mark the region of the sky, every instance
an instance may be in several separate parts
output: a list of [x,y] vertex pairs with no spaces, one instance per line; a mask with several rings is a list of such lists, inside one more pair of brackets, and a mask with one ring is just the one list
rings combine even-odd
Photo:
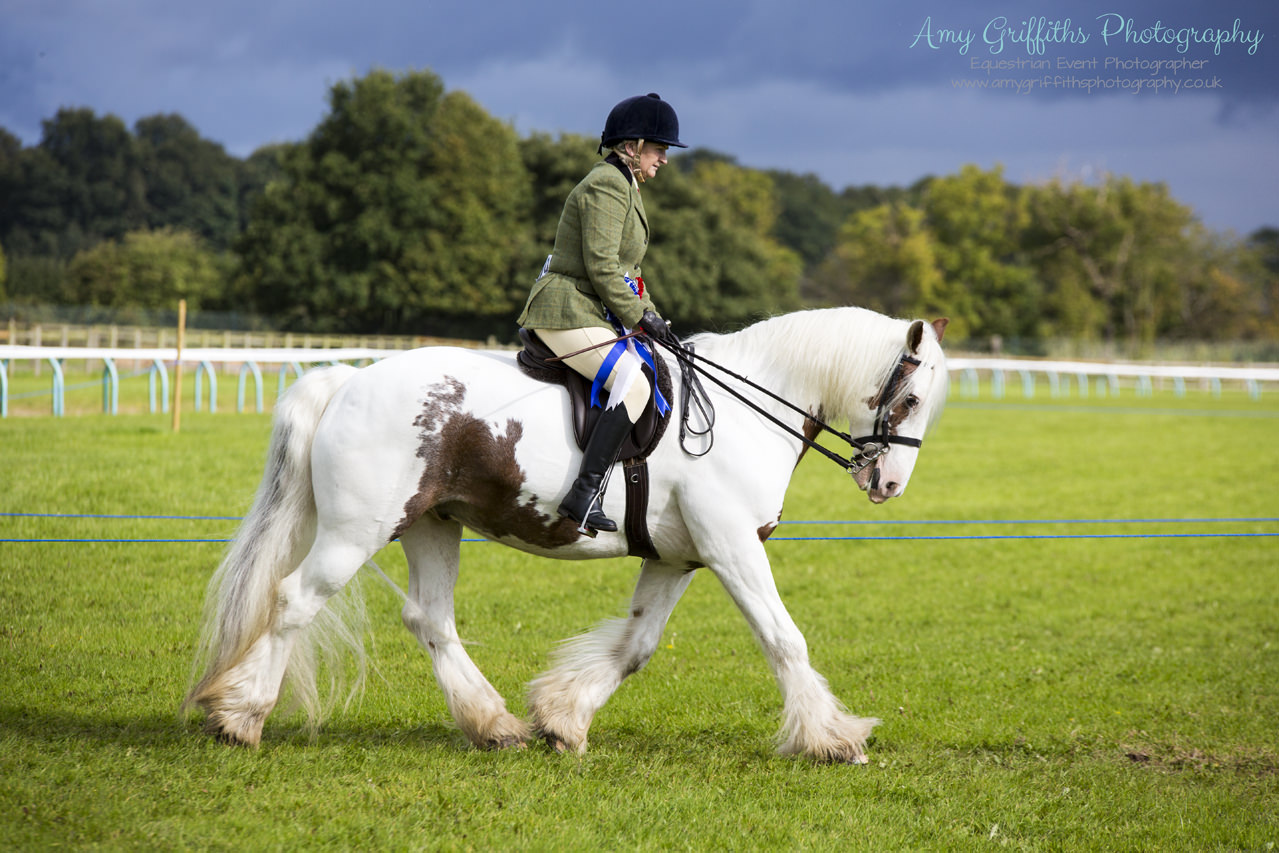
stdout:
[[1096,180],[1107,173],[1163,183],[1210,228],[1246,235],[1260,226],[1279,226],[1279,3],[1274,0],[1021,0],[854,2],[850,0],[633,0],[622,3],[489,0],[204,0],[0,0],[0,126],[30,146],[40,142],[42,122],[64,107],[85,107],[133,122],[158,113],[179,113],[203,135],[243,158],[263,144],[303,140],[325,115],[330,87],[378,68],[399,72],[430,70],[520,132],[598,134],[611,105],[630,95],[657,92],[678,110],[684,142],[730,155],[745,166],[815,174],[835,190],[864,184],[906,186],[925,176],[955,173],[965,164],[1003,168],[1007,181]]

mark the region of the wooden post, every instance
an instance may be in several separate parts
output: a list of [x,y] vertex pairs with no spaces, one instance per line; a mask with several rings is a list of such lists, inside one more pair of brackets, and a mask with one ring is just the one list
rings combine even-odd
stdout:
[[175,433],[180,432],[182,392],[182,351],[184,342],[186,315],[186,300],[182,298],[179,302],[177,334],[177,354],[175,362],[175,376],[172,407],[173,413],[172,428]]

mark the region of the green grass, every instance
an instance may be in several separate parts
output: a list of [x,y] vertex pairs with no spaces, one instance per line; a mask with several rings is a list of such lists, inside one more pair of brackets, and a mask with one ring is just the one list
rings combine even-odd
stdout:
[[[400,625],[394,593],[366,577],[375,671],[362,698],[309,739],[298,718],[270,718],[260,751],[222,748],[175,714],[187,682],[204,586],[223,546],[198,543],[0,543],[0,847],[25,850],[67,847],[118,849],[969,849],[1270,850],[1279,839],[1279,541],[1272,538],[922,539],[929,536],[1277,532],[1277,523],[783,526],[776,537],[895,537],[886,541],[771,541],[768,547],[782,594],[809,641],[813,662],[855,713],[882,717],[867,767],[821,766],[773,754],[781,700],[741,616],[709,574],[699,574],[670,622],[658,654],[597,716],[586,757],[554,755],[542,746],[497,753],[474,751],[451,725],[425,655]],[[1267,518],[1279,515],[1279,399],[1230,393],[1137,399],[952,401],[903,498],[874,508],[824,459],[806,458],[791,488],[786,520]],[[189,414],[175,436],[165,415],[12,418],[0,422],[0,512],[240,515],[256,488],[269,425],[265,415]],[[555,642],[623,610],[637,566],[634,559],[562,564],[479,543],[465,545],[457,613],[473,657],[514,709],[522,707],[523,683],[546,666]],[[0,517],[0,538],[226,538],[235,522]],[[402,555],[389,548],[377,560],[400,583],[407,575]]]

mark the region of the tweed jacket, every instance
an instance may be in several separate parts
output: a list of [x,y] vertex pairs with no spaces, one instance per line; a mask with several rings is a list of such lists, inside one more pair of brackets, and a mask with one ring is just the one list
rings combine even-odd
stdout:
[[647,292],[639,299],[623,279],[624,274],[638,279],[649,238],[649,229],[639,189],[613,162],[599,161],[569,194],[559,221],[553,250],[546,272],[535,282],[518,323],[530,329],[570,329],[594,326],[612,328],[605,315],[606,306],[627,328],[636,328],[645,310],[656,310]]

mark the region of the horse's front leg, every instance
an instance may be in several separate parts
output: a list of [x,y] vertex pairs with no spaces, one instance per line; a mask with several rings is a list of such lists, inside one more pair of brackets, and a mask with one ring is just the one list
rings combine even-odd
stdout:
[[533,725],[552,747],[560,751],[584,752],[587,745],[587,732],[595,715],[625,678],[644,667],[658,646],[669,616],[691,580],[694,572],[684,566],[652,561],[644,561],[627,618],[607,620],[586,634],[566,641],[557,656],[553,668],[533,681],[529,689],[529,704]]
[[745,616],[761,645],[774,674],[783,698],[783,722],[780,734],[781,754],[804,754],[823,762],[866,763],[865,742],[879,719],[850,716],[831,692],[826,680],[809,665],[806,641],[787,611],[779,595],[764,548],[752,532],[744,534],[741,548],[726,547],[718,558],[710,558],[709,565]]

